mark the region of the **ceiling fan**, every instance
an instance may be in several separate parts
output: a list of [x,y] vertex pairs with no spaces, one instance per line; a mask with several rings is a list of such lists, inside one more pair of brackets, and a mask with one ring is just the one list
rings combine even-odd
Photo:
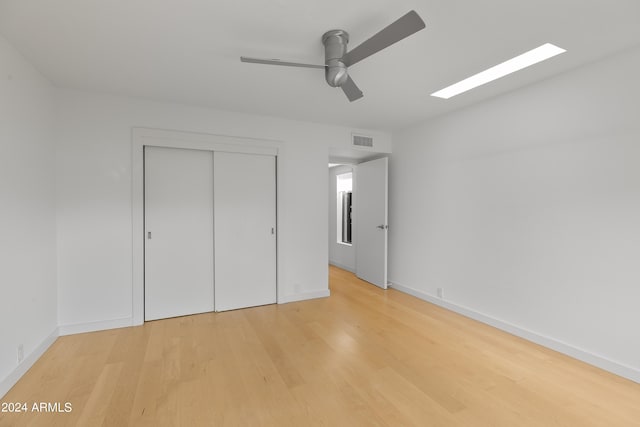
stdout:
[[241,62],[286,66],[324,69],[327,83],[333,87],[340,87],[351,102],[361,98],[363,94],[348,74],[349,67],[424,28],[425,24],[418,14],[412,10],[355,48],[347,52],[347,46],[349,39],[348,33],[343,30],[332,30],[325,33],[322,37],[322,42],[325,48],[325,65],[318,65],[284,61],[277,59],[262,59],[240,56]]

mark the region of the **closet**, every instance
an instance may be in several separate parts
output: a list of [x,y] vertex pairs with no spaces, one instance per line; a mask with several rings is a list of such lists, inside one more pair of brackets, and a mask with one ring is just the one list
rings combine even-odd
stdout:
[[151,320],[214,311],[220,311],[276,303],[276,159],[274,155],[144,146],[144,319]]

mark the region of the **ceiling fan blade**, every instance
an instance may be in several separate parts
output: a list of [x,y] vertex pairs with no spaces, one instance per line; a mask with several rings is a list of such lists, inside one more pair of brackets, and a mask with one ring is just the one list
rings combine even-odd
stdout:
[[363,93],[357,86],[350,76],[349,76],[347,80],[340,86],[350,102],[352,102],[363,97]]
[[407,37],[424,28],[425,28],[425,23],[416,12],[412,10],[364,42],[347,53],[343,59],[346,66],[350,66],[374,54]]
[[242,62],[251,63],[286,66],[297,67],[312,68],[325,69],[325,65],[308,64],[293,62],[282,61],[278,59],[265,59],[253,58],[241,56],[240,59]]

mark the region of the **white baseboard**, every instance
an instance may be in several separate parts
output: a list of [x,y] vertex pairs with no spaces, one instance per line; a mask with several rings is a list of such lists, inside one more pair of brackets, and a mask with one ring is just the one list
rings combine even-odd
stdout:
[[278,300],[278,304],[282,304],[287,303],[312,299],[328,297],[331,295],[329,289],[325,289],[327,290],[308,292],[302,293],[281,297]]
[[55,328],[53,332],[48,336],[31,352],[25,357],[21,363],[0,382],[0,399],[4,396],[18,381],[35,363],[54,342],[58,338],[59,334],[58,328]]
[[59,335],[62,336],[82,333],[98,331],[133,326],[133,317],[127,317],[125,318],[121,318],[102,321],[74,324],[59,325]]
[[339,268],[350,272],[355,274],[355,269],[337,262],[331,261],[330,259],[329,264]]
[[474,310],[436,297],[410,287],[398,284],[394,282],[390,282],[390,286],[394,289],[403,292],[460,314],[483,323],[487,324],[514,335],[564,354],[607,371],[636,382],[640,384],[640,370],[636,368],[620,363],[560,341],[528,330],[501,320],[497,319]]

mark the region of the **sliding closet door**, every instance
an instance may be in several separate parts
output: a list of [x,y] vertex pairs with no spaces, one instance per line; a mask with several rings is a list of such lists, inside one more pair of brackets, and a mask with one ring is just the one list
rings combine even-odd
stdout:
[[275,156],[236,153],[214,152],[214,189],[215,259],[215,311],[220,311],[276,303],[276,169]]
[[151,320],[214,311],[213,201],[213,152],[207,151],[152,147],[145,147],[145,304],[145,320]]

